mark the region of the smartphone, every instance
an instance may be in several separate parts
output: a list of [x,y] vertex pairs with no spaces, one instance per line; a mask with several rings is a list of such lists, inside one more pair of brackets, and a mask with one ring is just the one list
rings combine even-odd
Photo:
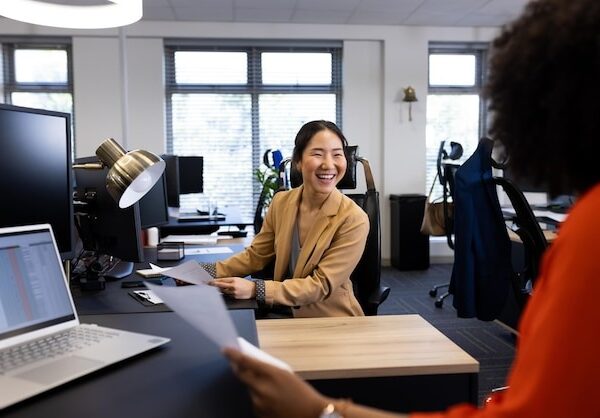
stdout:
[[124,288],[134,288],[145,287],[145,285],[143,281],[139,280],[137,281],[124,281],[121,283],[121,287]]

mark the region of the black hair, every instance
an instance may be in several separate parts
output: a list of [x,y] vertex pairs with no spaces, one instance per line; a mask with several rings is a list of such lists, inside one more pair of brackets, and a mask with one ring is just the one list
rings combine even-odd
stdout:
[[489,81],[486,90],[493,118],[491,135],[502,144],[512,171],[516,176],[546,184],[551,195],[576,193],[585,191],[600,180],[600,172],[597,168],[597,159],[600,152],[600,115],[598,102],[600,95],[600,3],[596,0],[536,0],[527,5],[522,16],[503,30],[493,43]]
[[314,135],[323,130],[330,130],[340,138],[345,154],[348,146],[348,143],[344,135],[335,123],[323,120],[315,120],[306,123],[302,126],[296,135],[292,157],[292,162],[297,163],[302,159],[302,155],[308,144]]

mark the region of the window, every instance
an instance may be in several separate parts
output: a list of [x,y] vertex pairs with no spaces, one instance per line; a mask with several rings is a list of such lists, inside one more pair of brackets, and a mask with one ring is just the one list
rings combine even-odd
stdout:
[[8,41],[4,42],[0,39],[2,50],[2,83],[0,90],[3,102],[20,106],[45,109],[69,113],[73,112],[73,94],[71,68],[71,49],[68,40],[60,39],[50,41],[46,39],[40,42],[29,40],[14,42]]
[[325,119],[341,123],[341,44],[284,46],[256,45],[245,46],[225,45],[216,46],[190,45],[186,40],[165,42],[167,122],[167,152],[179,155],[204,155],[204,194],[180,196],[181,211],[186,212],[205,207],[209,200],[220,206],[230,205],[239,208],[244,219],[252,219],[261,187],[256,178],[256,170],[261,168],[263,153],[269,149],[279,149],[285,157],[291,156],[295,135],[302,124],[313,119]]
[[[427,103],[426,144],[426,163],[427,167],[426,192],[428,192],[437,172],[436,162],[440,144],[442,140],[458,142],[464,147],[463,157],[455,162],[461,164],[474,152],[480,138],[487,131],[485,126],[486,116],[485,104],[481,97],[482,88],[484,81],[487,44],[468,44],[460,45],[438,44],[430,44],[429,53],[429,83]],[[441,196],[441,187],[436,179],[438,189],[434,192],[435,196]]]

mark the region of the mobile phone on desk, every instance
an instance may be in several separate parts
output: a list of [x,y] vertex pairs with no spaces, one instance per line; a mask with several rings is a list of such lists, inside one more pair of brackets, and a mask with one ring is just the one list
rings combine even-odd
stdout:
[[144,288],[146,287],[144,281],[148,282],[157,285],[162,285],[165,278],[164,276],[160,278],[153,278],[144,280],[146,281],[139,280],[133,281],[125,281],[121,283],[121,287],[124,288]]
[[144,282],[140,280],[135,280],[137,281],[124,281],[121,283],[121,287],[124,288],[138,288],[145,287]]

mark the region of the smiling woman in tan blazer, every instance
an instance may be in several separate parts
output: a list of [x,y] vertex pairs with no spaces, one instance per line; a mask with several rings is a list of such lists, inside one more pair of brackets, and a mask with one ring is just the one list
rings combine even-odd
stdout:
[[[340,316],[362,316],[363,312],[353,292],[350,275],[358,263],[363,253],[369,229],[369,221],[365,212],[335,187],[344,175],[347,163],[344,151],[347,141],[337,126],[329,121],[312,121],[304,125],[297,134],[292,158],[303,179],[303,186],[276,194],[270,206],[261,230],[256,236],[250,246],[243,251],[211,267],[216,278],[211,284],[220,288],[222,292],[238,299],[256,298],[258,302],[268,306],[278,305],[292,307],[292,314],[296,317]],[[261,270],[274,260],[275,264],[273,280],[247,280],[242,277]]]

